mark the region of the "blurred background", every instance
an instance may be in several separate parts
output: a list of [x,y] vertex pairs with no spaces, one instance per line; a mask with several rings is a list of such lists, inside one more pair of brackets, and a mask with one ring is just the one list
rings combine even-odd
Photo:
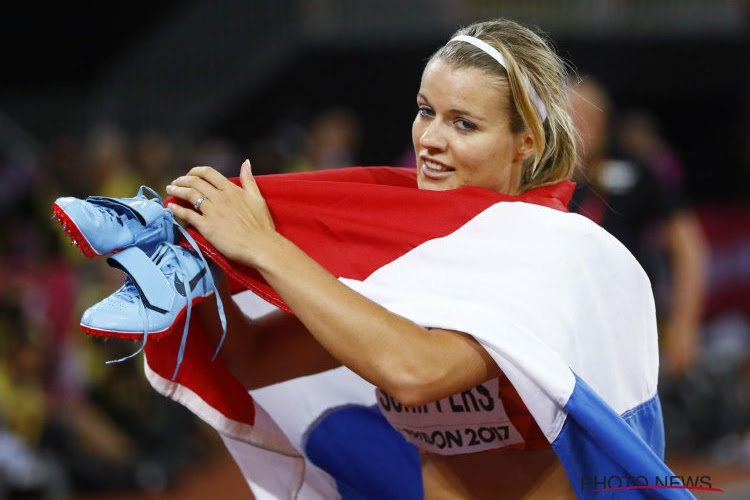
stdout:
[[[715,474],[715,484],[737,491],[750,485],[750,60],[750,1],[742,0],[170,0],[132,2],[16,2],[4,6],[0,22],[0,228],[0,498],[109,498],[130,492],[132,498],[161,494],[187,498],[188,472],[200,470],[210,477],[222,455],[215,436],[183,409],[156,395],[144,380],[139,359],[105,366],[104,362],[137,350],[135,345],[84,338],[77,325],[82,311],[117,288],[123,279],[101,262],[85,262],[49,218],[51,204],[57,196],[132,196],[143,183],[163,194],[166,183],[195,164],[212,165],[231,177],[238,174],[241,161],[250,157],[256,175],[354,165],[413,166],[410,130],[421,72],[427,59],[459,25],[504,16],[544,30],[580,78],[595,78],[607,92],[610,111],[609,136],[612,149],[647,166],[667,191],[676,192],[698,222],[705,247],[697,356],[679,370],[665,374],[663,399],[667,429],[668,459],[678,473]],[[663,273],[652,279],[667,303],[674,292],[666,250]],[[658,229],[663,213],[644,223],[643,239],[662,254]],[[243,487],[231,463],[224,464],[231,476],[216,476],[225,488]]]

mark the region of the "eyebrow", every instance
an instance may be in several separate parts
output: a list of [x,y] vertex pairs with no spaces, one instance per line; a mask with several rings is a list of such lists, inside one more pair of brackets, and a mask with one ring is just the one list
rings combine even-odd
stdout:
[[[469,117],[478,121],[486,122],[488,120],[485,118],[477,115],[465,110],[457,108],[453,108],[448,110],[450,114],[464,116]],[[429,103],[429,99],[422,93],[418,93],[417,97],[422,99]]]

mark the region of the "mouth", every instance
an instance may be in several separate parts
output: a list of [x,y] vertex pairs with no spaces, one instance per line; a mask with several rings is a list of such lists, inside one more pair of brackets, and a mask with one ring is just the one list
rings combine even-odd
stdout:
[[438,180],[449,176],[456,170],[453,168],[442,164],[433,160],[422,157],[422,161],[421,170],[425,177]]

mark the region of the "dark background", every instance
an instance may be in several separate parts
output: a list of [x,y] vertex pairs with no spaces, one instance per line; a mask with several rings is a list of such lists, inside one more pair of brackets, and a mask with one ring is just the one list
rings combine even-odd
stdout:
[[[550,32],[560,52],[581,75],[595,75],[607,85],[618,108],[647,108],[656,114],[669,141],[673,144],[685,165],[688,194],[696,201],[747,198],[749,189],[748,126],[750,55],[748,36],[712,34],[626,36],[622,33],[610,36]],[[433,33],[403,44],[383,36],[383,43],[355,44],[333,40],[305,40],[292,55],[279,62],[273,76],[237,97],[231,105],[204,120],[192,133],[194,138],[220,135],[244,146],[254,137],[268,133],[285,120],[307,121],[321,108],[342,104],[354,110],[362,121],[364,137],[359,160],[362,164],[393,164],[410,142],[410,124],[415,111],[414,98],[424,61],[449,33]],[[4,7],[0,22],[3,74],[0,84],[0,107],[12,121],[43,145],[60,133],[84,134],[82,123],[64,128],[44,122],[45,113],[17,106],[16,94],[33,103],[38,93],[37,107],[60,108],[61,113],[76,114],[79,101],[139,43],[185,9],[191,2],[171,0],[158,2],[18,2]]]
[[[37,390],[36,409],[40,424],[59,426],[56,442],[28,441],[31,452],[54,450],[69,475],[73,493],[101,493],[85,499],[142,498],[168,500],[206,497],[206,484],[216,498],[237,498],[246,492],[234,464],[221,461],[221,476],[211,474],[206,458],[215,443],[222,458],[228,458],[222,443],[206,442],[205,431],[186,410],[157,395],[143,380],[143,367],[136,359],[105,366],[103,361],[131,354],[137,346],[81,337],[79,322],[84,310],[122,285],[122,275],[109,269],[104,259],[84,260],[50,216],[50,205],[58,196],[131,196],[142,182],[162,192],[163,186],[195,164],[224,165],[234,174],[243,158],[252,158],[254,173],[268,169],[251,148],[260,138],[294,138],[288,130],[304,131],[323,110],[341,106],[355,112],[363,129],[356,162],[365,165],[395,165],[410,146],[416,94],[425,60],[462,24],[503,15],[546,31],[579,76],[593,75],[605,85],[619,109],[644,108],[656,115],[663,133],[684,164],[688,197],[694,202],[710,246],[704,338],[717,334],[731,341],[700,353],[722,378],[708,379],[699,372],[682,391],[685,406],[674,406],[678,450],[701,446],[706,459],[698,465],[675,463],[677,474],[709,475],[733,498],[748,498],[747,487],[750,441],[748,417],[750,340],[750,52],[748,0],[188,0],[108,2],[90,1],[4,3],[0,18],[0,284],[0,378],[14,374],[21,383],[9,383],[11,399],[0,390],[0,432],[5,431],[6,417],[18,414],[16,391]],[[161,166],[138,155],[138,140],[153,130],[176,146]],[[80,429],[103,448],[112,448],[111,436],[100,432],[105,421],[134,451],[113,464],[110,453],[90,453]],[[116,140],[97,150],[110,124],[127,138],[121,151]],[[734,479],[707,464],[733,461],[741,464]],[[216,146],[206,163],[197,163],[196,145]],[[145,464],[163,474],[146,482],[136,473]],[[171,490],[167,488],[186,478],[204,485]],[[732,360],[743,370],[744,376],[734,377]],[[0,497],[8,477],[0,471]],[[43,498],[40,490],[20,498]],[[747,432],[743,442],[734,434]]]

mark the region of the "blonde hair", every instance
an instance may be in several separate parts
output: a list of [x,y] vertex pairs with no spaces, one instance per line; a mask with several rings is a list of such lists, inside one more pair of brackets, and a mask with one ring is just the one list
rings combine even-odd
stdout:
[[[571,178],[576,164],[576,141],[575,130],[568,108],[569,69],[562,59],[557,55],[548,41],[535,31],[510,20],[497,19],[490,21],[480,22],[460,29],[451,36],[466,35],[480,39],[498,50],[505,60],[505,68],[492,57],[472,44],[460,42],[448,43],[433,54],[429,61],[440,60],[456,67],[473,67],[481,69],[509,86],[511,107],[511,132],[529,131],[534,141],[534,153],[524,164],[520,187],[521,191]],[[535,90],[547,110],[547,118],[543,122],[538,109],[529,93],[526,82]]]

